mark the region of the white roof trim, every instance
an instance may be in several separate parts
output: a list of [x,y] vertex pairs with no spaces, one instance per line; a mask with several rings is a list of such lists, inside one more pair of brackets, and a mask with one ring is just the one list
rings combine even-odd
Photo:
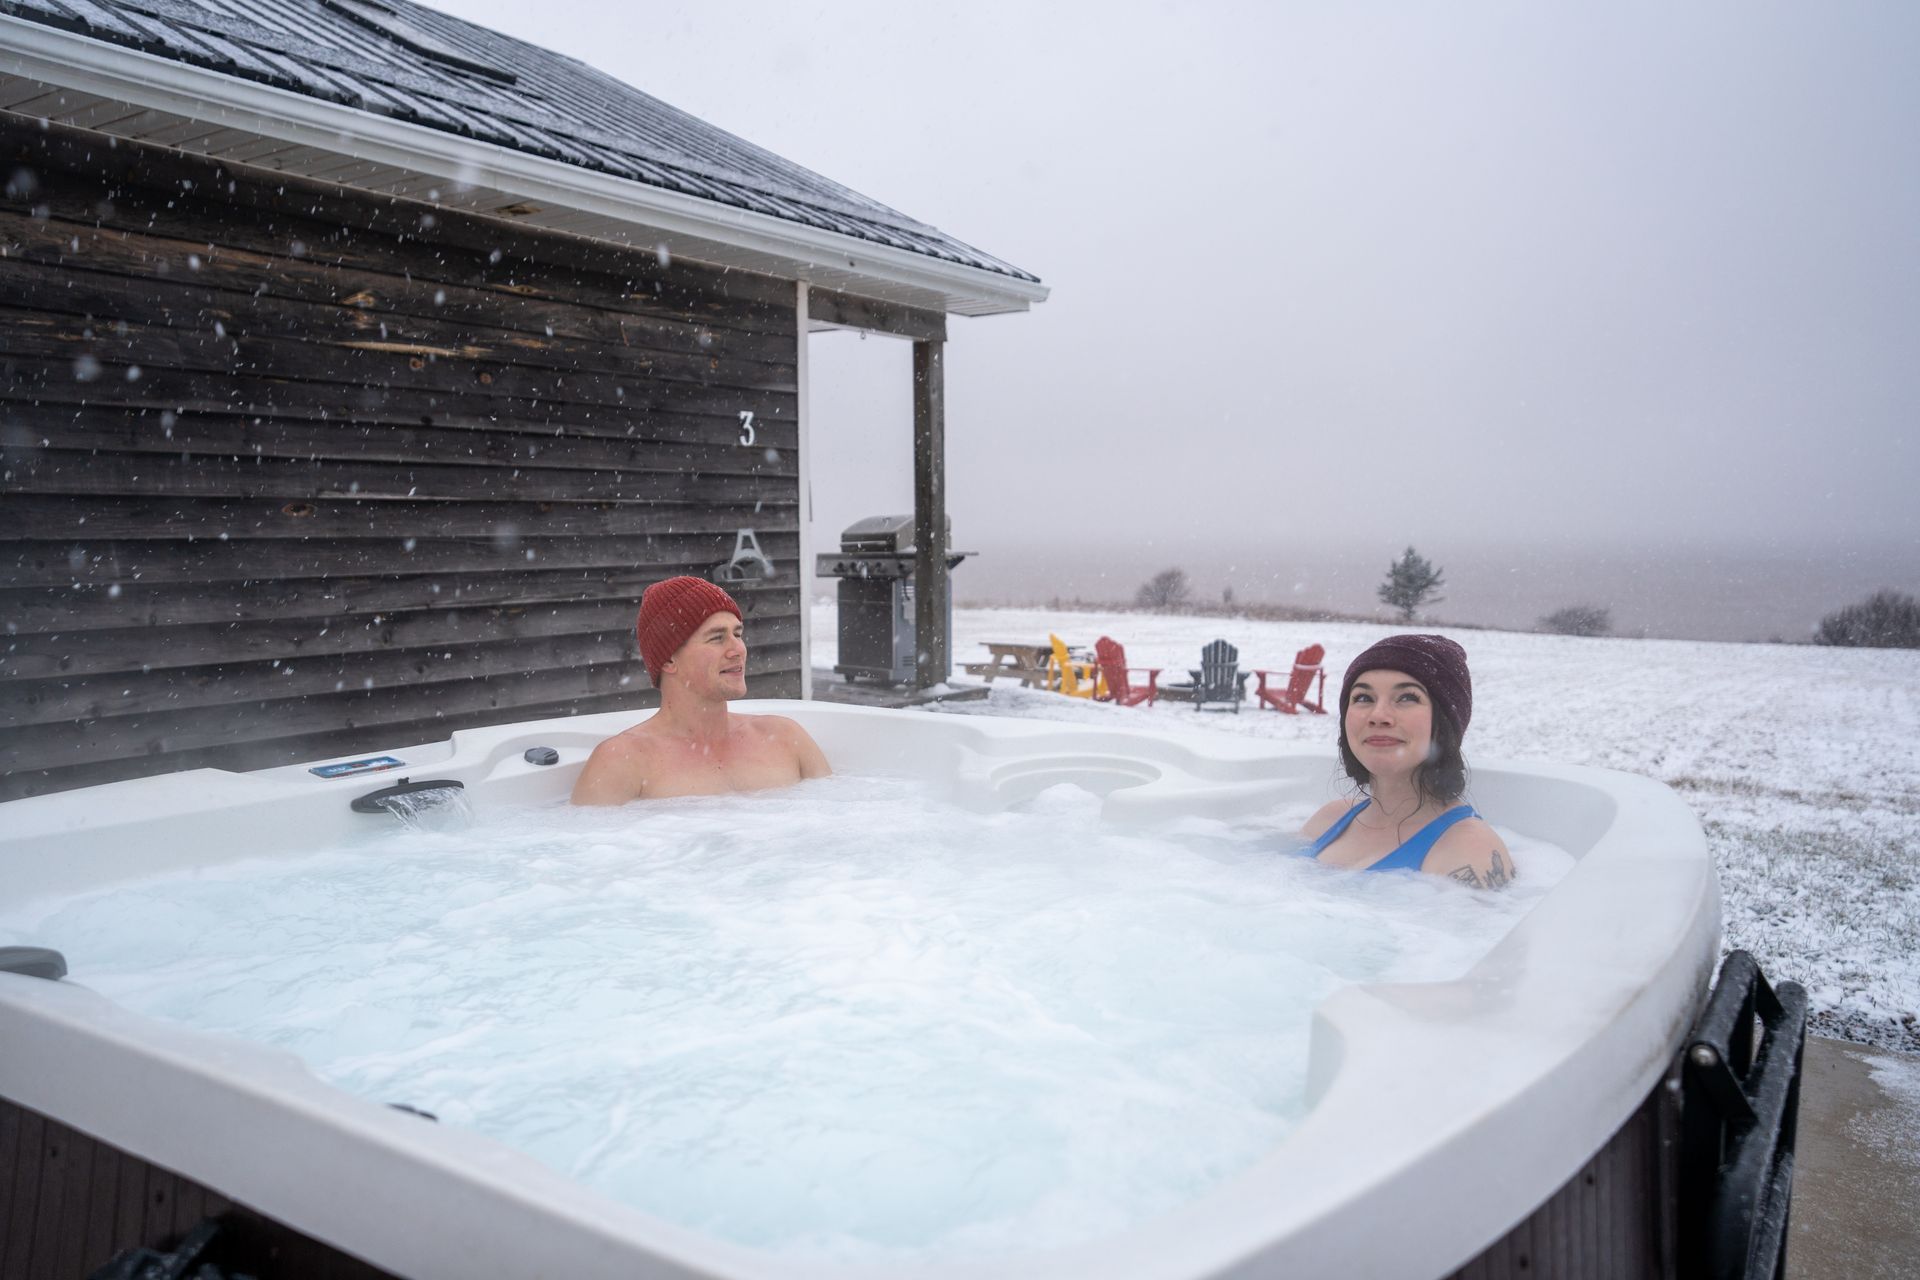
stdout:
[[663,243],[678,255],[806,281],[816,286],[971,315],[1023,311],[1048,297],[1047,286],[709,201],[182,63],[0,13],[0,72],[154,111],[435,178],[460,187],[477,187],[548,209],[589,215],[595,227],[580,233],[647,246]]

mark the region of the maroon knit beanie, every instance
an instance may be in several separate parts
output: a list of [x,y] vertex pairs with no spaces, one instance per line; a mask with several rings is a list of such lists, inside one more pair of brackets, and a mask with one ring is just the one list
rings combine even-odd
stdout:
[[1344,716],[1354,683],[1361,674],[1373,670],[1398,670],[1420,681],[1463,737],[1472,713],[1472,690],[1465,650],[1453,640],[1434,634],[1400,634],[1383,639],[1362,652],[1347,668],[1339,694],[1344,735]]
[[659,686],[663,666],[707,619],[717,612],[728,611],[741,618],[741,610],[729,594],[717,585],[697,577],[679,576],[656,583],[644,592],[636,623],[636,634],[643,663],[654,686]]

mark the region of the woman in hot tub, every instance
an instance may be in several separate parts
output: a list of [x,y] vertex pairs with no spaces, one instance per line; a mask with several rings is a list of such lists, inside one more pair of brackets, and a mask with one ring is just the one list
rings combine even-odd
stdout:
[[1316,812],[1300,833],[1311,845],[1304,851],[1329,866],[1353,870],[1415,869],[1448,877],[1474,887],[1503,888],[1517,872],[1504,842],[1470,806],[1459,802],[1466,785],[1461,742],[1472,713],[1471,681],[1463,648],[1439,635],[1406,634],[1385,638],[1362,653],[1347,669],[1341,691],[1340,751],[1346,772],[1362,795],[1333,800]]

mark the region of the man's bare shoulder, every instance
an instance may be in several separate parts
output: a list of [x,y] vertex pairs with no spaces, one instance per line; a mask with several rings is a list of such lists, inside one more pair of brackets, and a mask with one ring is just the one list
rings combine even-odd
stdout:
[[597,745],[589,758],[601,757],[609,761],[622,761],[644,758],[660,750],[664,744],[665,737],[655,719],[650,718],[605,739]]
[[790,737],[796,734],[805,734],[804,728],[796,721],[789,717],[775,714],[752,714],[731,712],[732,718],[751,731],[771,736]]
[[656,749],[664,737],[656,721],[649,719],[626,729],[602,741],[596,749],[618,754],[650,751]]
[[792,753],[804,778],[827,776],[832,771],[822,751],[812,737],[801,724],[789,717],[771,714],[752,715],[738,714],[748,730]]
[[659,734],[649,731],[650,721],[644,721],[600,742],[591,753],[570,797],[575,805],[620,804],[640,796],[648,771],[645,767],[662,745]]

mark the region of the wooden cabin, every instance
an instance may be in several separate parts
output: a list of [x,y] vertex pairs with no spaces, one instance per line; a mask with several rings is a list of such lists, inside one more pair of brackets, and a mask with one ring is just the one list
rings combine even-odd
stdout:
[[852,327],[913,340],[919,541],[926,684],[947,675],[942,365],[947,316],[1021,311],[1047,294],[1035,277],[573,61],[405,0],[233,0],[200,8],[161,0],[0,0],[0,581],[6,632],[0,667],[0,799],[203,765],[238,770],[440,739],[459,727],[652,705],[631,627],[643,586],[679,572],[722,578],[748,614],[753,696],[807,696],[807,333]]

